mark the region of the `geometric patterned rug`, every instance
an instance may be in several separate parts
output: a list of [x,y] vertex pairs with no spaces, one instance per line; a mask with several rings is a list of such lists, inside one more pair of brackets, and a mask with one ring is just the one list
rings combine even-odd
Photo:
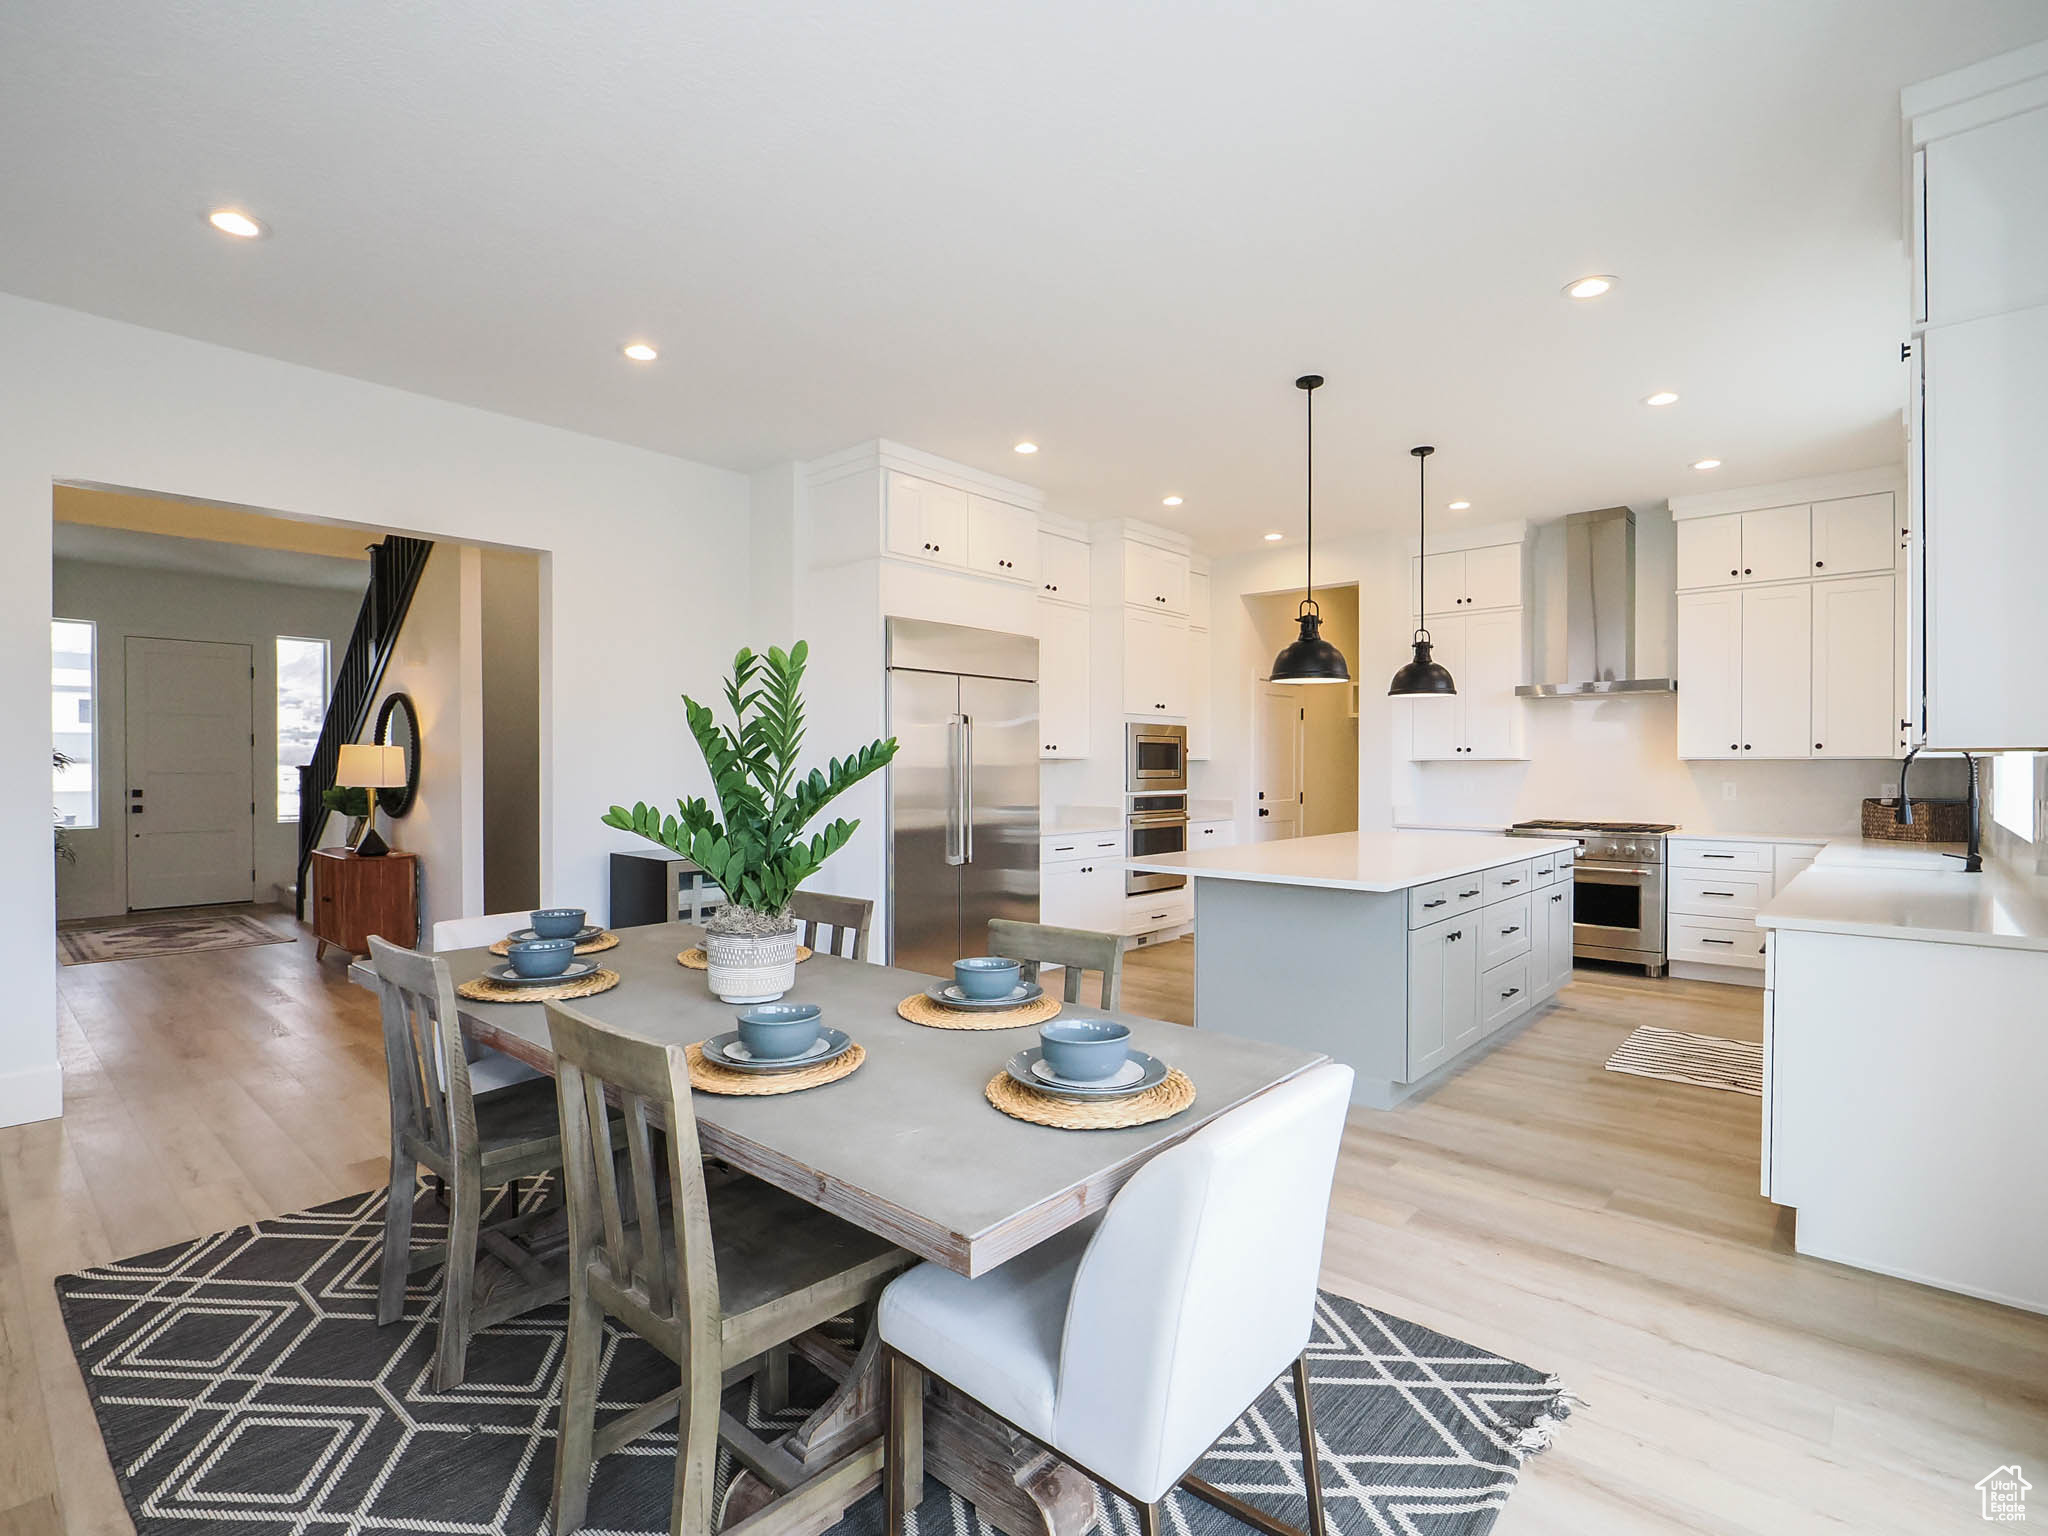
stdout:
[[[141,1536],[228,1530],[385,1536],[428,1530],[491,1536],[534,1536],[546,1528],[565,1308],[545,1308],[480,1334],[470,1347],[465,1385],[437,1394],[431,1380],[437,1271],[416,1275],[402,1320],[385,1330],[375,1324],[382,1190],[57,1279],[63,1317],[127,1506]],[[1333,1533],[1474,1536],[1491,1528],[1528,1455],[1544,1449],[1574,1401],[1551,1376],[1324,1292],[1310,1354],[1326,1509]],[[1282,1377],[1209,1452],[1199,1475],[1300,1526],[1306,1514],[1291,1389]],[[598,1463],[585,1530],[654,1535],[666,1531],[675,1442],[672,1423]],[[600,1415],[652,1398],[677,1381],[676,1367],[636,1338],[608,1329]],[[914,1536],[999,1536],[961,1497],[929,1479]],[[798,1423],[829,1385],[794,1360],[789,1413],[764,1419],[743,1382],[728,1405],[768,1438]],[[1165,1528],[1179,1536],[1248,1536],[1233,1518],[1184,1494],[1172,1494]],[[879,1491],[849,1509],[832,1536],[883,1536]],[[1137,1536],[1135,1511],[1103,1492],[1097,1528],[1108,1536]],[[416,1242],[441,1236],[438,1206],[424,1198],[415,1217]],[[510,1196],[492,1191],[486,1219]]]
[[1641,1026],[1634,1030],[1603,1066],[1609,1071],[1760,1096],[1763,1089],[1762,1043]]
[[57,940],[61,963],[72,965],[296,941],[294,935],[277,932],[255,917],[239,912],[219,912],[167,917],[99,926],[58,929]]

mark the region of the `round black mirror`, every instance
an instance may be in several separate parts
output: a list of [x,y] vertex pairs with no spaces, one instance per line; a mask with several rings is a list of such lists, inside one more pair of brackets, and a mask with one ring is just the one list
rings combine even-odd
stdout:
[[420,729],[415,705],[408,694],[398,691],[385,699],[376,718],[373,735],[374,744],[396,746],[404,749],[407,780],[402,787],[388,787],[376,790],[378,806],[392,819],[402,818],[411,810],[417,794],[420,775]]

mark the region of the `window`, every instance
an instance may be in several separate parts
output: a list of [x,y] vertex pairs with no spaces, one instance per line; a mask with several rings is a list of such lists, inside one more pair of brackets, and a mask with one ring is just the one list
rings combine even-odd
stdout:
[[276,640],[277,722],[277,821],[296,822],[299,818],[298,768],[311,761],[321,730],[328,701],[329,672],[328,667],[329,646],[326,640],[278,636]]
[[1994,821],[2022,839],[2031,842],[2036,840],[2035,803],[2034,792],[2036,753],[2003,753],[1993,758],[1992,812]]
[[53,750],[69,761],[53,768],[53,793],[57,824],[86,830],[97,826],[95,729],[96,633],[92,622],[57,619],[52,621],[52,708]]

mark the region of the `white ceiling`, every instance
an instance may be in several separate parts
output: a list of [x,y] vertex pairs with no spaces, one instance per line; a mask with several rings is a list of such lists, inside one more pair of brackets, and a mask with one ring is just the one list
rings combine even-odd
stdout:
[[[1300,371],[1320,371],[1318,479],[1328,530],[1413,517],[1413,441],[1433,440],[1432,503],[1468,497],[1475,522],[1539,516],[1702,489],[1688,462],[1712,454],[1728,486],[1896,460],[1905,322],[1897,96],[1900,85],[2048,35],[2042,0],[1579,0],[1163,6],[1092,0],[983,5],[746,0],[517,6],[475,0],[330,6],[117,0],[6,7],[0,34],[0,289],[744,470],[882,435],[1043,486],[1059,511],[1174,523],[1221,551],[1300,521]],[[200,222],[219,203],[240,204],[272,225],[265,241],[232,243]],[[1567,304],[1559,286],[1593,270],[1624,278],[1599,304]],[[654,366],[626,364],[616,347],[643,335],[664,349]],[[1684,397],[1662,412],[1637,403],[1659,387]]]
[[130,568],[178,572],[283,585],[363,593],[369,581],[368,558],[351,559],[304,552],[149,533],[143,531],[57,521],[51,526],[55,558]]

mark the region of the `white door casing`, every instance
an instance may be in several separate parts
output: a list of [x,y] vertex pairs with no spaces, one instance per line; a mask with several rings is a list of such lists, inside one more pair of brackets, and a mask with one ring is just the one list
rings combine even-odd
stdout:
[[128,637],[124,649],[129,909],[138,910],[249,901],[254,899],[253,672],[249,645]]

